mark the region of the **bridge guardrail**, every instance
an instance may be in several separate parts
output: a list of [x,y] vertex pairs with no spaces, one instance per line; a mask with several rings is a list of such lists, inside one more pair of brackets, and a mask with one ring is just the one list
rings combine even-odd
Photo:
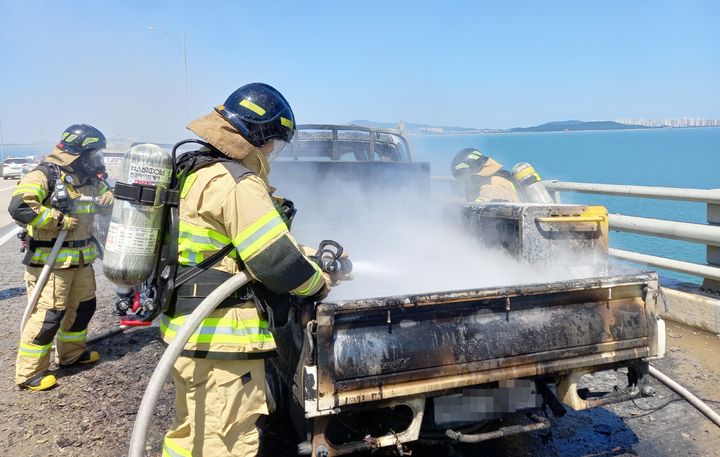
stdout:
[[720,294],[720,189],[714,190],[602,184],[553,181],[544,181],[547,190],[555,194],[555,200],[560,202],[559,191],[570,192],[681,201],[700,202],[707,204],[707,224],[700,224],[639,217],[617,214],[611,214],[609,218],[609,226],[611,230],[667,238],[702,244],[706,245],[707,261],[705,265],[617,249],[609,249],[610,255],[621,259],[679,272],[703,278],[702,290]]

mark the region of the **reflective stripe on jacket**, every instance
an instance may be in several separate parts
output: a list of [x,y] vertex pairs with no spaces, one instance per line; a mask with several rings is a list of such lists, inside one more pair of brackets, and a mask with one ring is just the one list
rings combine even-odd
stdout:
[[[244,268],[254,281],[258,281],[273,292],[312,296],[325,285],[320,269],[304,255],[273,204],[268,187],[262,179],[253,174],[236,177],[221,163],[215,163],[195,171],[187,178],[181,191],[178,248],[178,264],[193,267],[231,242],[235,248],[213,268],[231,274],[239,272],[238,260],[242,262]],[[259,314],[254,301],[240,301],[237,306],[217,309],[202,323],[185,347],[186,351],[197,353],[208,352],[207,357],[215,357],[219,354],[244,353],[273,350],[275,345],[266,319]],[[164,314],[161,321],[161,330],[164,342],[169,343],[187,316]]]
[[[49,183],[46,175],[41,169],[35,169],[23,177],[13,192],[12,197],[8,210],[15,221],[26,226],[31,238],[41,241],[51,241],[56,239],[61,230],[58,226],[60,211],[50,207]],[[92,227],[97,207],[92,201],[78,201],[71,215],[78,219],[77,227],[67,235],[66,241],[89,240],[92,235]],[[92,263],[98,255],[97,249],[92,242],[84,246],[62,248],[52,268],[69,268]],[[30,266],[43,266],[51,251],[52,247],[37,247],[27,254],[23,262]],[[70,185],[73,196],[90,197],[100,196],[109,189],[99,183],[94,183],[74,188]],[[67,173],[75,183],[81,182],[79,176],[75,173]]]

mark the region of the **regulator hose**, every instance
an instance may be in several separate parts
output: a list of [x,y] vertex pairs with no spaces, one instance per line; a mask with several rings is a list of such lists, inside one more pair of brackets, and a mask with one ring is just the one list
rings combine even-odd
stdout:
[[20,327],[20,332],[21,338],[25,326],[30,315],[35,309],[37,303],[47,281],[56,259],[69,232],[66,230],[62,230],[58,235],[50,253],[36,282],[33,288],[32,294],[24,311]]
[[198,306],[188,317],[164,352],[153,373],[146,389],[139,407],[131,438],[128,457],[144,457],[148,431],[162,388],[168,378],[176,360],[180,355],[186,343],[205,318],[224,300],[250,280],[245,272],[241,271],[225,281],[201,302]]

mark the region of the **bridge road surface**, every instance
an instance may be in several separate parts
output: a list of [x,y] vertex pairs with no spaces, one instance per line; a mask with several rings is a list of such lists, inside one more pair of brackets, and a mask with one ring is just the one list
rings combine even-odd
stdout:
[[7,209],[10,202],[13,190],[19,181],[20,180],[15,178],[6,180],[4,179],[0,180],[0,228],[5,228],[5,230],[0,235],[4,234],[7,230],[6,226],[12,223],[13,221],[8,212]]

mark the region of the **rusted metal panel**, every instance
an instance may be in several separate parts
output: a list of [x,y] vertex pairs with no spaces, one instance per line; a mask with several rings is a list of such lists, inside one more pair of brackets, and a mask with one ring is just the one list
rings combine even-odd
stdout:
[[511,366],[488,370],[480,368],[469,370],[466,374],[432,377],[411,381],[356,388],[349,387],[345,390],[330,391],[324,390],[319,395],[318,405],[321,410],[329,410],[359,404],[402,397],[440,395],[456,391],[461,388],[502,380],[548,376],[569,370],[587,367],[595,367],[599,369],[610,369],[622,362],[640,359],[648,355],[647,346],[623,350],[611,350],[592,353],[584,356],[530,363],[522,366]]
[[403,308],[389,309],[385,312],[334,320],[332,364],[327,367],[336,381],[469,362],[599,344],[609,342],[642,338],[647,336],[647,323],[642,300],[638,299],[556,304],[545,300],[532,303],[525,297],[518,297],[506,311],[506,300],[472,301],[422,309]]

